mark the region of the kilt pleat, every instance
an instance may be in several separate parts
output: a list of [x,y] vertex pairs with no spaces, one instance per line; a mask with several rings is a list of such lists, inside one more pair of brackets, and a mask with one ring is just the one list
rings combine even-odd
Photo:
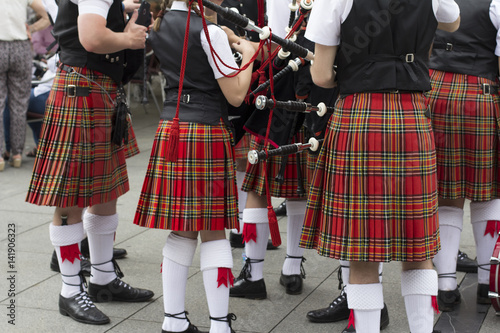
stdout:
[[342,260],[384,262],[395,261],[422,261],[432,258],[440,248],[437,214],[437,201],[435,151],[430,120],[425,116],[426,106],[422,94],[360,94],[350,95],[337,101],[335,112],[329,122],[323,146],[318,157],[309,193],[305,221],[300,243],[302,247],[316,249],[320,255]]
[[251,136],[248,132],[243,135],[243,136],[241,140],[236,144],[235,149],[235,159],[247,159],[248,153],[250,150],[250,146]]
[[[253,165],[248,162],[246,172],[242,187],[243,191],[248,192],[252,191],[260,195],[266,195],[265,178],[264,168],[267,163],[268,173],[269,189],[271,196],[275,197],[293,199],[303,198],[308,194],[300,195],[297,192],[298,185],[297,162],[297,155],[300,154],[300,162],[302,174],[302,184],[307,191],[307,158],[306,153],[302,152],[301,153],[288,155],[287,161],[284,174],[284,181],[281,185],[275,178],[279,173],[283,157],[281,156],[275,156],[268,159],[266,164],[262,162]],[[251,137],[250,150],[262,150],[264,146],[260,139],[252,135]],[[303,143],[305,139],[304,128],[302,128],[297,135],[293,138],[293,142]],[[269,144],[268,149],[276,148]]]
[[144,227],[182,231],[219,230],[236,228],[238,224],[237,192],[234,159],[234,152],[231,135],[222,121],[219,125],[213,126],[196,123],[180,122],[178,153],[178,160],[174,163],[165,161],[166,151],[171,121],[162,121],[159,124],[153,145],[148,167],[135,216],[134,223]]
[[499,104],[500,98],[497,94],[485,95],[482,88],[482,84],[498,85],[498,83],[480,77],[431,70],[431,79],[432,89],[428,94],[428,101],[432,111],[433,126],[436,144],[438,191],[440,196],[450,199],[466,198],[473,201],[486,201],[500,197],[499,140],[499,127],[500,123]]
[[[114,200],[129,190],[129,186],[123,147],[119,147],[111,142],[112,121],[114,113],[113,103],[102,89],[81,76],[58,70],[52,89],[49,95],[34,167],[31,181],[26,201],[35,204],[62,207],[69,207],[73,206],[86,207]],[[117,86],[108,76],[82,68],[74,68],[77,72],[96,82],[114,98]],[[65,90],[68,85],[74,85],[78,87],[92,87],[89,97],[69,97]]]

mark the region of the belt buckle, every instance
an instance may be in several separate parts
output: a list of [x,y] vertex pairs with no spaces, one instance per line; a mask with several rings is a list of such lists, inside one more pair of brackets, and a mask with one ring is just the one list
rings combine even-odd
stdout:
[[76,86],[74,85],[68,85],[66,89],[66,90],[68,97],[76,97]]
[[406,62],[409,63],[413,63],[414,61],[414,54],[412,53],[408,53],[410,54],[406,54],[405,59]]
[[181,101],[184,103],[188,104],[190,101],[190,95],[188,94],[183,94],[181,98]]
[[491,88],[490,84],[484,83],[482,85],[482,90],[484,95],[491,95]]
[[446,47],[445,50],[448,51],[452,51],[453,49],[453,44],[451,43],[446,43]]

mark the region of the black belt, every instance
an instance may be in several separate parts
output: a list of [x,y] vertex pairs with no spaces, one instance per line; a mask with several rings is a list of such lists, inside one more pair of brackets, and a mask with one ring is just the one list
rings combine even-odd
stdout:
[[482,83],[480,86],[484,95],[498,95],[498,86],[494,85],[491,85],[487,83]]
[[[68,97],[86,97],[90,95],[91,89],[91,88],[87,86],[87,87],[71,85],[67,85],[64,90]],[[62,63],[59,63],[59,68],[66,72],[70,73],[74,72],[74,68],[70,66],[68,66]]]

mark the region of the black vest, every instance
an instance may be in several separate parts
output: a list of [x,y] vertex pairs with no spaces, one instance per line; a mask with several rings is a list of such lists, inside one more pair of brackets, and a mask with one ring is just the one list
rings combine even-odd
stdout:
[[[211,125],[219,124],[221,116],[227,123],[227,111],[226,100],[215,78],[206,54],[202,48],[200,35],[203,29],[202,19],[195,14],[191,12],[187,58],[179,114],[180,121],[195,122]],[[166,79],[166,98],[161,118],[171,120],[175,116],[177,103],[185,31],[188,13],[186,11],[172,10],[164,15],[158,32],[151,31],[150,41],[154,51],[160,62],[162,72]]]
[[[57,18],[54,26],[53,33],[59,44],[60,48],[60,61],[66,65],[78,67],[86,67],[104,74],[110,77],[117,83],[121,82],[124,69],[124,51],[120,51],[112,54],[97,54],[86,51],[79,41],[77,24],[78,14],[78,6],[69,0],[60,0]],[[112,5],[109,10],[107,18],[107,27],[114,32],[123,32],[125,25],[121,0],[114,0]]]
[[341,94],[349,94],[361,92],[391,91],[395,90],[408,91],[422,91],[431,90],[427,64],[432,40],[437,27],[437,23],[432,6],[432,0],[354,0],[352,8],[347,18],[341,26],[341,44],[337,54],[338,68],[337,75]]
[[460,27],[456,32],[452,33],[441,31],[437,31],[430,61],[430,68],[442,71],[476,76],[485,78],[495,81],[498,74],[498,57],[495,55],[496,39],[497,30],[493,25],[489,16],[489,10],[492,0],[455,0],[460,7],[461,17]]

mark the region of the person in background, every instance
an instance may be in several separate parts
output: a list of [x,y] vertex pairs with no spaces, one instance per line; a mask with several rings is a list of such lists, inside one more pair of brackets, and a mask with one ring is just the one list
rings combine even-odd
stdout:
[[[15,1],[1,0],[0,4],[5,16],[10,19],[0,20],[0,171],[4,170],[7,157],[12,166],[17,168],[21,167],[26,131],[26,114],[28,107],[31,85],[32,54],[29,34],[39,31],[49,26],[50,22],[42,4],[41,0],[23,0]],[[10,118],[10,137],[11,151],[7,152],[5,148],[4,119],[4,112],[7,99]],[[28,5],[41,17],[31,25],[26,26]]]

